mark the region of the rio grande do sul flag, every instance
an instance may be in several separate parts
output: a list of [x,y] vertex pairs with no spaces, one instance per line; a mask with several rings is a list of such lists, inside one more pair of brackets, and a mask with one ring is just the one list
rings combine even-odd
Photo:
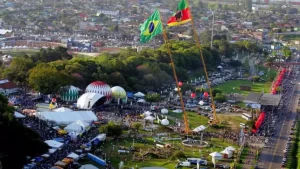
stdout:
[[181,0],[179,4],[178,5],[176,13],[169,19],[167,23],[169,27],[170,26],[176,26],[187,23],[187,22],[191,21],[191,14],[190,9],[188,5],[187,0]]
[[140,42],[143,43],[150,41],[153,37],[157,35],[162,33],[163,31],[163,26],[161,20],[159,11],[156,9],[152,15],[141,25],[140,30],[141,31],[140,38]]

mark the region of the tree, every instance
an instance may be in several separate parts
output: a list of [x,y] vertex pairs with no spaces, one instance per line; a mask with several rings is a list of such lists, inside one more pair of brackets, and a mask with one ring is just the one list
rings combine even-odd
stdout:
[[13,81],[17,83],[18,84],[23,85],[27,84],[27,79],[29,75],[29,71],[34,65],[33,61],[29,58],[23,57],[14,57],[10,65],[4,72],[4,76]]
[[107,135],[107,136],[116,137],[118,137],[122,135],[122,129],[120,125],[116,125],[116,124],[110,121],[108,124],[100,126],[99,128],[99,132],[102,133],[108,134]]
[[231,60],[229,63],[229,65],[235,68],[242,66],[242,63],[238,60]]
[[138,133],[143,125],[141,124],[143,123],[138,122],[135,122],[135,124],[134,122],[132,127],[133,127]]
[[283,57],[284,55],[285,59],[289,59],[292,55],[292,53],[289,47],[288,46],[284,46],[282,49]]
[[41,140],[40,136],[29,128],[25,127],[16,120],[14,116],[14,111],[13,107],[8,106],[8,102],[5,96],[0,94],[0,131],[2,136],[0,140],[0,156],[1,156],[0,160],[3,168],[20,169],[25,165],[27,161],[26,157],[28,156],[35,157],[36,155],[40,155],[48,152],[49,146]]
[[252,0],[244,0],[244,7],[247,12],[251,12],[252,10]]
[[155,93],[151,94],[147,94],[145,97],[146,101],[151,102],[157,102],[161,100],[159,99],[161,99],[159,94]]
[[220,93],[221,95],[222,93],[222,91],[221,90],[217,88],[218,89],[214,89],[213,88],[212,93],[215,98],[216,94]]
[[71,77],[63,73],[52,67],[46,66],[48,65],[41,64],[30,70],[29,81],[30,86],[35,90],[40,92],[44,94],[54,94],[59,91],[61,87],[72,84]]
[[223,103],[221,102],[226,102],[227,100],[226,96],[221,94],[222,93],[217,93],[215,98],[213,99],[218,102],[219,102]]

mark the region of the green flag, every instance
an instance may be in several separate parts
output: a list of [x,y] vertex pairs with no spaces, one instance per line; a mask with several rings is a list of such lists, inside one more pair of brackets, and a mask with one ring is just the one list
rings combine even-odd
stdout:
[[162,23],[161,20],[159,11],[156,9],[152,15],[141,25],[140,30],[141,31],[140,38],[140,42],[144,43],[149,41],[150,40],[155,36],[162,33],[163,31]]

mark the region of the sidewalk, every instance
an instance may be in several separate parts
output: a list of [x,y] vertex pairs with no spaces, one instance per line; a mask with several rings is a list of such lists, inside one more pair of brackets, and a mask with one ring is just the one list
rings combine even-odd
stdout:
[[255,166],[254,162],[255,164],[256,153],[256,149],[250,148],[249,147],[248,153],[245,159],[243,160],[242,169],[253,169],[251,168],[255,167]]

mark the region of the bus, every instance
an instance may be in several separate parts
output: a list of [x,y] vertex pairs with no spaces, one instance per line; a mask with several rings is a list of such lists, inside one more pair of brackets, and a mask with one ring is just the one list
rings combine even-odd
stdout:
[[248,121],[251,120],[252,120],[252,116],[246,113],[244,113],[242,114],[242,118],[243,118]]

